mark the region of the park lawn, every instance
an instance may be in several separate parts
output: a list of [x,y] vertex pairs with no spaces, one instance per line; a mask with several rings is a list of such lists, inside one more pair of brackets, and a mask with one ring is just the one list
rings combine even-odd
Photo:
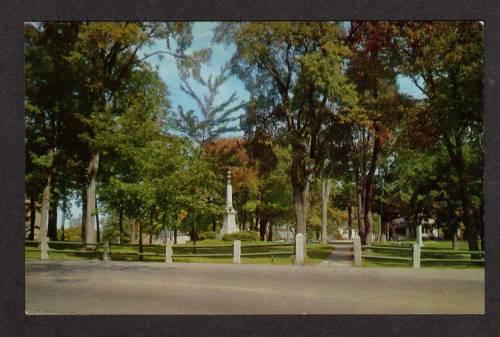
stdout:
[[[424,245],[421,251],[421,258],[451,259],[455,258],[459,259],[469,258],[469,254],[458,255],[445,252],[447,250],[451,250],[452,245],[451,241],[438,241],[430,240],[428,241],[424,241]],[[452,268],[457,269],[480,268],[484,267],[483,263],[460,261],[453,262],[425,261],[421,261],[421,267],[432,268]],[[369,259],[363,259],[363,267],[412,267],[412,262],[410,261],[373,260]],[[402,256],[412,258],[412,251],[392,251],[374,250],[369,253],[370,255],[385,256]],[[402,241],[400,242],[395,242],[375,243],[374,245],[380,245],[384,246],[388,245],[398,247],[409,247],[416,243],[415,241]],[[468,243],[465,241],[458,241],[458,250],[468,251]],[[440,250],[446,250],[443,252],[437,253]]]
[[[67,243],[54,244],[58,249],[49,251],[50,260],[76,260],[80,259],[97,260],[102,259],[102,247],[98,248],[95,253],[86,253],[82,245]],[[214,257],[200,256],[190,256],[193,252],[193,244],[174,245],[174,255],[182,254],[188,256],[174,256],[174,262],[223,263],[232,263],[232,256],[218,256]],[[425,241],[422,253],[422,258],[443,258],[447,259],[460,258],[469,258],[468,254],[458,256],[444,252],[436,253],[440,250],[450,250],[452,241]],[[196,243],[196,254],[232,254],[232,242],[219,240],[203,240]],[[241,264],[274,264],[287,265],[294,264],[294,259],[291,255],[261,256],[241,256]],[[308,244],[308,255],[304,261],[304,265],[317,265],[328,258],[332,251],[331,246],[318,244]],[[242,242],[242,254],[260,252],[293,252],[293,246],[282,246],[268,247],[269,243],[258,241]],[[112,251],[111,256],[113,261],[139,261],[137,246],[124,246],[112,245]],[[459,261],[455,262],[422,261],[421,266],[433,268],[482,268],[484,264]],[[412,261],[398,261],[363,259],[363,267],[412,267]],[[152,262],[164,262],[164,248],[160,246],[150,246],[144,245],[143,250],[145,254],[152,254],[143,256],[143,261]],[[380,256],[399,256],[412,257],[412,251],[387,251],[374,249],[368,254]],[[25,260],[40,260],[40,252],[26,249],[25,254]],[[412,241],[405,241],[396,243],[390,242],[379,245],[385,245],[409,247]],[[458,246],[460,250],[467,250],[467,242],[459,241]],[[258,245],[261,247],[247,247],[250,245]],[[74,250],[82,250],[82,253],[74,252]],[[204,246],[221,246],[215,248]],[[430,255],[429,251],[435,253]]]
[[[180,254],[187,255],[192,254],[193,248],[192,244],[174,246],[174,262],[226,263],[232,263],[232,256],[212,257],[192,256],[175,257],[175,254]],[[85,253],[65,252],[69,249],[76,250],[84,248],[82,246],[65,248],[68,246],[61,245],[60,250],[49,250],[50,259],[61,260],[94,259],[102,259],[102,249],[100,246],[94,254]],[[219,240],[205,240],[197,242],[196,249],[197,254],[232,254],[232,249],[231,242]],[[241,259],[242,264],[273,264],[288,265],[294,263],[294,258],[290,255],[278,255],[276,256],[242,256]],[[305,258],[304,265],[316,265],[330,256],[331,252],[331,247],[327,245],[315,244],[308,244],[308,256]],[[252,242],[242,242],[242,253],[265,252],[293,252],[293,246],[277,247],[265,247],[269,244],[259,241]],[[138,246],[122,246],[112,245],[111,250],[111,256],[113,261],[138,261],[139,257],[135,255],[138,251]],[[36,260],[40,259],[40,251],[25,250],[25,260]],[[164,254],[163,247],[154,247],[144,246],[144,252],[154,254]],[[165,257],[159,256],[148,256],[143,256],[143,261],[154,262],[163,262]],[[220,245],[220,248],[202,248],[208,245]],[[258,245],[262,245],[262,247],[244,247],[248,245]]]
[[[423,240],[423,249],[441,249],[452,250],[452,242],[449,240],[442,240],[438,241],[434,240]],[[391,242],[385,242],[379,244],[386,245],[395,245],[393,246],[405,245],[409,246],[416,243],[416,241],[406,240],[407,241]],[[458,240],[458,250],[469,250],[467,241],[463,240]]]
[[[89,254],[85,253],[84,254],[72,253],[62,251],[58,250],[59,251],[49,251],[49,256],[51,260],[102,260],[102,252],[97,252],[93,254]],[[40,251],[25,250],[25,260],[40,260]]]

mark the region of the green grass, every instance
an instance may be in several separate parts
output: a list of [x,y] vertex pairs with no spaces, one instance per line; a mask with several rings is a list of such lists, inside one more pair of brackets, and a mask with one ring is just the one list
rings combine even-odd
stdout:
[[[98,247],[95,253],[85,253],[83,245],[67,243],[50,243],[51,248],[58,248],[49,252],[50,259],[59,260],[81,260],[102,259],[102,247]],[[174,246],[174,258],[174,262],[226,263],[232,263],[232,256],[207,257],[201,256],[175,256],[180,254],[187,255],[193,254],[193,244],[188,244]],[[457,255],[446,252],[439,252],[439,250],[451,250],[451,241],[425,241],[422,253],[422,258],[433,258],[458,259],[469,258],[469,254]],[[196,254],[232,254],[231,242],[219,240],[203,240],[196,243]],[[293,245],[287,246],[268,246],[273,243],[254,241],[252,242],[242,242],[242,253],[285,252],[293,253]],[[241,256],[241,264],[274,264],[287,265],[295,263],[292,255],[276,256]],[[308,255],[305,259],[304,265],[317,265],[329,257],[331,253],[331,247],[327,245],[315,244],[308,244]],[[138,246],[122,246],[112,245],[112,251],[111,256],[113,261],[138,261]],[[435,268],[480,268],[484,265],[480,263],[458,261],[454,262],[440,262],[422,261],[420,266]],[[412,267],[412,261],[374,260],[363,259],[363,267]],[[403,250],[389,251],[373,249],[369,252],[364,250],[362,254],[378,255],[376,256],[412,257],[412,252]],[[143,247],[144,253],[157,254],[164,254],[163,246]],[[25,250],[25,260],[40,260],[40,251]],[[143,256],[143,261],[152,262],[164,262],[164,256]],[[399,243],[386,242],[382,245],[401,246],[408,247],[412,240]],[[467,242],[459,241],[458,246],[459,250],[467,250]],[[36,247],[36,244],[26,244],[27,247]],[[70,251],[72,250],[82,250],[82,253]],[[260,247],[248,247],[256,244]],[[222,246],[214,248],[205,246]]]
[[[80,250],[85,251],[83,245],[78,245],[66,243],[56,244],[52,243],[50,248],[57,248],[57,251],[49,250],[49,258],[57,260],[102,259],[102,247],[98,247],[95,253],[74,253],[67,250]],[[202,257],[198,256],[188,257],[175,257],[176,254],[193,254],[193,244],[174,245],[174,262],[228,263],[233,263],[232,257]],[[196,249],[196,254],[232,254],[232,249],[231,242],[219,240],[204,240],[197,242]],[[293,253],[293,245],[289,246],[280,246],[268,247],[274,243],[268,242],[254,241],[252,242],[242,242],[242,253],[285,252]],[[272,264],[287,265],[295,263],[292,255],[278,255],[276,256],[242,256],[241,259],[242,264]],[[312,244],[308,244],[308,256],[303,263],[306,265],[316,265],[327,258],[331,253],[331,249],[328,245]],[[123,246],[111,245],[111,256],[113,261],[138,261],[140,257],[135,254],[139,251],[137,246]],[[40,259],[40,251],[25,250],[25,260],[35,260]],[[164,254],[164,248],[160,246],[158,247],[149,247],[145,246],[143,249],[144,253]],[[165,257],[159,256],[143,256],[143,261],[154,262],[163,262]],[[208,245],[213,246],[223,246],[218,248],[203,247]],[[26,247],[36,247],[36,244],[27,244]],[[247,247],[250,245],[259,245],[259,247]]]
[[[450,240],[444,241],[428,240],[424,240],[423,243],[424,244],[423,249],[443,249],[452,250],[452,243]],[[397,246],[401,245],[406,246],[413,245],[417,241],[413,241],[407,240],[409,241],[389,242],[380,243],[380,244],[387,245],[392,245]],[[456,243],[458,243],[458,250],[469,250],[467,241],[460,240]]]
[[[458,255],[445,251],[451,251],[452,245],[451,241],[430,241],[425,241],[421,251],[421,258],[450,259],[466,259],[470,258],[470,255],[466,253]],[[453,268],[457,269],[480,268],[484,267],[483,263],[460,261],[447,262],[435,261],[421,261],[421,267],[438,268]],[[412,261],[400,261],[363,259],[363,267],[412,267]],[[380,256],[397,256],[412,257],[412,251],[389,251],[372,249],[373,251],[363,250],[363,254],[366,254]],[[415,243],[415,241],[403,241],[401,242],[394,242],[376,243],[373,245],[387,245],[397,247],[409,247]],[[468,251],[468,245],[466,241],[458,241],[458,250],[463,251]]]

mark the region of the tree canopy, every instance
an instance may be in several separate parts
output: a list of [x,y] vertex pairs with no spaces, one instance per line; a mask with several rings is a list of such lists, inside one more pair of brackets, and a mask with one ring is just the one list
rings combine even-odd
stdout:
[[[462,229],[472,251],[484,247],[484,211],[483,65],[484,61],[483,28],[479,22],[411,21],[285,22],[218,22],[213,32],[212,46],[232,47],[231,59],[217,71],[207,74],[213,50],[193,47],[192,23],[112,22],[50,22],[25,24],[25,62],[26,197],[30,202],[30,238],[34,238],[34,214],[41,210],[40,233],[57,240],[57,209],[69,212],[71,202],[82,206],[81,239],[90,244],[100,239],[99,212],[105,223],[106,239],[142,241],[143,235],[165,237],[172,231],[188,232],[195,241],[203,231],[217,232],[221,227],[227,169],[233,172],[234,199],[239,229],[259,231],[261,240],[272,240],[275,228],[283,226],[312,239],[342,232],[356,230],[364,245],[394,237],[393,220],[404,218],[409,228],[429,223],[450,237]],[[158,64],[175,64],[182,94],[194,103],[195,110],[173,104],[170,81],[161,76]],[[234,91],[222,90],[232,78],[239,79],[250,96],[244,103]],[[422,95],[406,95],[400,87],[402,78],[412,82]]]

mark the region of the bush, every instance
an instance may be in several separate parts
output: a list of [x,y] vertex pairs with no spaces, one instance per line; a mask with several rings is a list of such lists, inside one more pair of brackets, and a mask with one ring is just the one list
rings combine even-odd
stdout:
[[259,235],[257,232],[251,231],[240,231],[242,232],[238,232],[229,234],[225,234],[222,238],[222,240],[227,241],[233,241],[237,240],[244,241],[255,241],[259,240]]
[[217,238],[217,234],[215,232],[207,231],[209,232],[204,232],[200,235],[199,239],[202,240],[213,240]]

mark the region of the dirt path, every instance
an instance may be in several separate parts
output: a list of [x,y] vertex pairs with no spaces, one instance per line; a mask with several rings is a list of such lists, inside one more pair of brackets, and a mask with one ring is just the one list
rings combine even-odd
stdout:
[[332,244],[332,254],[324,261],[320,263],[321,266],[344,267],[353,267],[353,248],[352,244]]

